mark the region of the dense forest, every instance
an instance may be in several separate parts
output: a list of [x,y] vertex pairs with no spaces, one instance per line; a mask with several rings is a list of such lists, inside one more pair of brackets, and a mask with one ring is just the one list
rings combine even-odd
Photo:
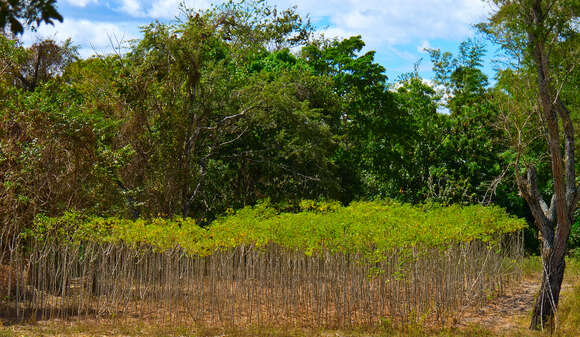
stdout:
[[[538,101],[538,64],[526,44],[525,26],[514,18],[515,5],[508,0],[488,22],[477,25],[479,36],[461,43],[456,51],[427,49],[435,76],[431,82],[421,78],[416,70],[390,80],[372,50],[367,53],[361,36],[330,40],[318,35],[308,19],[297,14],[296,8],[281,10],[260,2],[227,3],[205,11],[186,10],[180,19],[167,23],[154,22],[142,28],[142,37],[114,54],[80,58],[74,41],[40,40],[26,47],[15,34],[0,34],[0,264],[8,263],[17,247],[32,245],[31,238],[63,225],[67,240],[86,243],[87,233],[107,233],[107,244],[120,241],[131,246],[131,238],[115,239],[115,227],[125,234],[142,221],[143,234],[165,224],[181,236],[228,236],[217,244],[222,248],[243,232],[260,233],[258,226],[234,220],[252,209],[273,211],[272,215],[244,215],[249,219],[336,214],[337,218],[290,220],[297,228],[326,221],[347,224],[319,237],[308,229],[300,235],[285,227],[251,242],[278,242],[282,247],[301,235],[314,241],[298,244],[303,250],[353,246],[359,250],[380,235],[404,237],[406,230],[394,226],[388,234],[370,225],[361,231],[357,220],[345,220],[346,214],[373,214],[377,207],[417,207],[428,211],[410,223],[462,229],[440,239],[470,242],[474,237],[506,244],[494,234],[524,229],[524,247],[529,254],[541,254],[537,220],[533,205],[533,189],[522,190],[521,176],[533,177],[539,196],[549,199],[555,188],[550,132]],[[566,107],[571,125],[562,118],[560,128],[572,130],[572,146],[580,131],[578,3],[557,0],[546,25],[557,31],[556,39],[546,40],[556,100]],[[487,49],[492,42],[500,45],[505,66],[489,78],[482,68]],[[574,206],[566,252],[580,256],[580,217]],[[478,225],[477,219],[491,219],[472,231],[461,226],[460,215]],[[54,285],[55,292],[68,278],[55,267]],[[579,172],[566,142],[567,165]],[[163,232],[162,228],[145,239],[135,239],[138,246]],[[375,241],[371,251],[375,259],[383,241]],[[473,204],[492,206],[493,217]],[[511,215],[527,219],[528,226],[511,219]],[[239,258],[241,243],[236,240],[234,258]],[[350,233],[338,241],[336,230]],[[340,259],[333,262],[339,269],[345,262]],[[424,222],[430,215],[441,221]],[[397,216],[418,211],[400,210]],[[282,257],[297,263],[295,255]],[[365,237],[365,229],[378,236]]]

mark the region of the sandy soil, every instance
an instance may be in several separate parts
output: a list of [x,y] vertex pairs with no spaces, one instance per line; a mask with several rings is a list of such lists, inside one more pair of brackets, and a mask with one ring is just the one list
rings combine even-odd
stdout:
[[537,278],[526,278],[518,284],[505,290],[503,294],[489,300],[488,303],[478,308],[466,308],[458,324],[459,327],[465,326],[480,325],[485,328],[497,332],[511,330],[518,330],[523,328],[522,323],[529,315],[539,288],[540,283]]

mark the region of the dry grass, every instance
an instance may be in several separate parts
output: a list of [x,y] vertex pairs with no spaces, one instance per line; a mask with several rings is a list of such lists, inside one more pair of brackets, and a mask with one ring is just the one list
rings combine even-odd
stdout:
[[580,336],[580,259],[567,260],[567,268],[565,278],[565,284],[563,290],[561,304],[559,310],[559,330],[560,336]]
[[[300,328],[287,329],[277,328],[254,328],[250,327],[242,328],[218,328],[196,327],[181,325],[160,325],[149,322],[125,320],[121,321],[112,320],[72,322],[57,320],[53,320],[32,325],[22,325],[0,328],[0,337],[42,337],[46,336],[75,337],[131,337],[135,336],[152,337],[269,337],[384,337],[388,336],[397,337],[492,337],[496,336],[513,337],[545,337],[550,335],[546,333],[534,333],[523,329],[498,332],[475,325],[461,328],[429,329],[419,326],[413,325],[402,328],[377,327],[365,329],[334,330],[330,329]],[[557,335],[571,337],[576,335]]]
[[157,337],[215,337],[219,336],[228,337],[253,337],[257,336],[286,337],[368,337],[391,336],[442,337],[446,336],[453,337],[476,337],[493,336],[490,332],[482,328],[472,327],[460,330],[447,329],[441,330],[428,330],[415,326],[407,327],[403,329],[394,329],[386,327],[376,327],[371,329],[349,330],[326,330],[310,328],[306,329],[252,328],[209,328],[178,325],[161,325],[131,320],[115,321],[110,320],[102,321],[92,321],[72,322],[53,320],[32,325],[23,325],[0,328],[0,337],[32,337],[49,336],[86,337],[90,336],[125,337],[134,336]]

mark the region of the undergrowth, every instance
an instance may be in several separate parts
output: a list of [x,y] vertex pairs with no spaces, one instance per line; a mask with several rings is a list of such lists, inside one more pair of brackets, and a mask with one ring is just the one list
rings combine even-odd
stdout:
[[454,205],[445,207],[437,204],[431,204],[415,206],[388,200],[371,202],[354,202],[346,208],[337,203],[321,203],[306,201],[301,202],[302,213],[279,213],[277,209],[266,203],[244,208],[231,215],[217,219],[210,226],[203,228],[197,225],[193,219],[172,219],[160,218],[132,220],[116,218],[91,217],[72,211],[58,218],[38,217],[33,228],[22,235],[27,239],[42,240],[55,238],[64,243],[79,244],[89,241],[93,242],[120,243],[135,249],[150,248],[159,251],[166,251],[178,247],[189,255],[206,256],[220,250],[246,245],[264,247],[271,243],[284,247],[302,251],[309,255],[319,252],[353,252],[377,258],[386,253],[390,254],[393,248],[414,250],[418,247],[425,249],[436,247],[444,249],[458,243],[479,240],[493,247],[506,234],[518,232],[527,226],[524,220],[510,216],[504,209],[494,206],[485,207],[477,205],[467,206]]

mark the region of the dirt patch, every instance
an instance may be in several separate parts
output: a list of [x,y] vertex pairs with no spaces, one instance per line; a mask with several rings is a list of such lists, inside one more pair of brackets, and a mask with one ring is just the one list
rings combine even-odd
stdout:
[[473,307],[465,307],[459,320],[458,327],[464,327],[478,325],[490,330],[497,332],[509,330],[519,330],[526,327],[521,325],[530,313],[534,303],[535,297],[539,289],[540,283],[539,278],[525,278],[517,284],[505,290],[503,294],[490,299],[486,304],[477,308]]

